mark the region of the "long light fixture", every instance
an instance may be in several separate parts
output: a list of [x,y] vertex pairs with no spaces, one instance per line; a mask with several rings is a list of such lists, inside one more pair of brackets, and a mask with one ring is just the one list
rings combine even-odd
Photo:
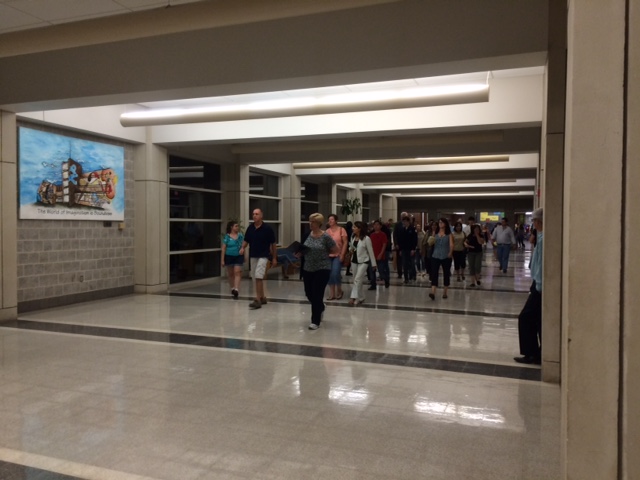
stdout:
[[531,190],[532,191],[506,192],[489,192],[467,193],[430,193],[426,194],[412,193],[397,194],[394,196],[403,198],[412,197],[464,197],[503,196],[509,197],[518,196],[534,196],[535,191]]
[[433,165],[461,164],[472,163],[484,163],[509,162],[509,155],[477,155],[475,156],[439,157],[430,157],[391,159],[361,160],[334,161],[326,162],[314,162],[294,163],[293,168],[297,170],[327,168],[371,167],[408,166]]
[[320,96],[306,96],[294,98],[191,108],[180,108],[149,110],[121,114],[120,121],[124,127],[215,122],[255,119],[370,111],[485,102],[489,101],[489,84],[472,83],[443,86],[426,86],[398,89],[344,93]]

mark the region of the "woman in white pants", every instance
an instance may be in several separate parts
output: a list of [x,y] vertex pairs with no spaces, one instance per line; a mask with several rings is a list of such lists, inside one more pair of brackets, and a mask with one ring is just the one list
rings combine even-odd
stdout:
[[350,305],[359,305],[364,303],[365,297],[364,281],[370,264],[375,271],[377,265],[371,241],[367,234],[367,227],[363,222],[357,221],[353,227],[353,234],[350,243],[350,251],[352,255],[352,265],[355,269],[353,286],[349,302]]

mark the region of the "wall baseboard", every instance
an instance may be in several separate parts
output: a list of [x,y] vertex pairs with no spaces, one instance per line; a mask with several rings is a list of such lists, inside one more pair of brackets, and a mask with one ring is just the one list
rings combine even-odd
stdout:
[[50,308],[57,307],[98,300],[120,296],[134,294],[134,285],[127,286],[114,288],[73,294],[51,298],[40,299],[23,302],[19,302],[17,308],[18,314],[23,313]]

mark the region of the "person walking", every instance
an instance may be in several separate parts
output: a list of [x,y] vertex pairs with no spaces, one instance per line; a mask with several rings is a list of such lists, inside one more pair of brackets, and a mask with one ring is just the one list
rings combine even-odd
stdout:
[[482,265],[483,249],[483,245],[486,243],[480,225],[474,223],[470,234],[465,241],[465,246],[468,250],[468,255],[467,253],[469,268],[469,274],[471,278],[471,282],[470,287],[474,287],[481,284],[480,277]]
[[526,364],[541,364],[541,345],[542,339],[541,334],[542,312],[542,279],[543,233],[543,209],[539,208],[534,211],[532,215],[532,219],[533,225],[537,233],[536,241],[536,245],[533,251],[531,263],[531,272],[532,284],[530,288],[530,292],[526,302],[518,318],[518,327],[520,352],[522,356],[513,358],[516,362]]
[[[351,221],[347,221],[345,225],[345,229],[347,234],[347,242],[351,242],[351,241],[353,234],[353,224]],[[345,276],[351,276],[353,275],[351,271],[351,262],[347,262],[346,270],[345,272]]]
[[417,244],[414,257],[415,261],[416,275],[423,276],[425,275],[426,268],[424,258],[422,254],[422,245],[424,241],[425,234],[424,230],[420,224],[416,224],[415,228],[417,233]]
[[403,269],[404,265],[399,245],[399,235],[401,235],[404,227],[402,219],[408,218],[408,212],[401,212],[400,218],[394,226],[392,236],[393,234],[393,243],[395,258],[395,264],[398,278],[403,278]]
[[322,229],[324,218],[321,213],[314,213],[309,216],[310,233],[303,245],[300,253],[305,257],[303,278],[305,294],[311,305],[311,322],[308,328],[316,331],[320,325],[325,307],[323,299],[325,290],[331,274],[332,262],[331,255],[339,255],[340,251],[332,237]]
[[356,221],[353,227],[353,234],[349,250],[353,256],[352,261],[355,271],[354,280],[349,302],[350,305],[359,305],[365,302],[364,279],[367,274],[369,263],[376,270],[377,265],[372,245],[371,240],[367,235],[367,227],[362,221]]
[[435,236],[434,247],[431,258],[432,262],[431,279],[431,293],[429,293],[430,300],[435,300],[435,294],[438,286],[439,272],[440,266],[442,266],[444,281],[443,280],[444,288],[443,299],[448,298],[448,288],[450,284],[451,268],[453,254],[454,242],[451,232],[451,228],[447,219],[443,217],[438,220],[438,231]]
[[497,258],[499,262],[500,269],[503,273],[507,273],[507,270],[509,261],[509,257],[511,249],[515,248],[516,242],[515,236],[513,230],[509,227],[507,218],[503,217],[500,225],[496,226],[493,232],[493,239],[497,247]]
[[397,231],[396,236],[396,240],[398,249],[402,263],[402,269],[404,276],[404,284],[408,284],[412,280],[416,279],[414,256],[416,251],[417,243],[417,235],[414,227],[412,226],[410,217],[406,216],[402,218],[402,228]]
[[330,290],[328,301],[342,299],[343,295],[341,273],[342,267],[348,247],[348,239],[346,230],[342,227],[338,225],[338,217],[335,213],[328,216],[328,226],[326,233],[330,235],[338,247],[338,252],[334,254],[330,254],[331,262],[331,274],[328,282]]
[[259,309],[263,305],[267,303],[264,287],[264,279],[267,269],[269,256],[271,259],[271,268],[277,266],[277,252],[275,234],[273,230],[270,226],[263,222],[263,213],[261,209],[254,209],[252,213],[253,223],[247,228],[242,246],[240,250],[240,255],[244,255],[245,248],[249,245],[249,251],[251,271],[251,275],[255,285],[255,298],[249,306],[252,309]]
[[465,280],[464,271],[466,267],[466,259],[465,244],[466,235],[463,231],[462,224],[460,221],[455,224],[452,234],[454,242],[453,258],[455,274],[456,273],[458,282]]
[[239,254],[245,237],[240,232],[239,224],[234,221],[228,221],[226,228],[226,233],[223,239],[221,249],[221,266],[227,270],[228,279],[233,298],[237,299],[239,295],[239,289],[242,273],[242,269],[244,262],[244,255]]
[[381,279],[384,281],[385,288],[389,288],[390,282],[390,274],[387,253],[388,235],[382,231],[382,224],[380,220],[376,220],[374,223],[374,231],[370,236],[374,254]]

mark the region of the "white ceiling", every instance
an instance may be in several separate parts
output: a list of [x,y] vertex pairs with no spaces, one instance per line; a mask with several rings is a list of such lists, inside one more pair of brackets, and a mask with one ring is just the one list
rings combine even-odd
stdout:
[[[0,0],[0,34],[122,14],[145,10],[169,8],[182,4],[203,2],[208,0]],[[417,86],[486,82],[488,78],[500,78],[543,74],[544,68],[540,66],[516,69],[485,71],[447,76],[403,79],[391,82],[364,83],[355,85],[339,85],[314,89],[274,91],[240,95],[141,103],[145,108],[189,108],[197,106],[253,101],[278,100],[306,95],[314,96],[367,90],[373,88],[398,89]],[[426,180],[414,168],[407,178],[392,178],[403,173],[396,167],[393,172],[380,175],[389,188],[369,187],[380,192],[391,190],[403,196],[424,195],[442,196],[447,195],[478,195],[477,188],[484,189],[490,195],[533,196],[535,181],[525,170],[509,167],[501,174],[488,174],[483,177],[477,170],[469,169],[469,176],[461,171],[453,172],[450,166],[437,176],[432,173],[427,177],[439,187],[440,192],[426,194],[427,186],[418,187],[419,193],[407,185]],[[332,175],[336,181],[347,181],[354,178],[342,167],[342,174],[325,169],[317,174],[323,176]],[[372,146],[365,151],[376,159],[378,147]],[[452,179],[468,183],[451,184]],[[511,185],[505,184],[505,178],[513,180]],[[361,172],[356,177],[365,182]],[[312,175],[310,171],[305,171],[304,176]],[[489,193],[491,186],[498,191]],[[475,193],[464,193],[471,188]],[[369,168],[369,174],[374,175],[373,169]]]
[[15,31],[43,27],[101,17],[130,13],[136,11],[170,7],[177,5],[198,2],[204,0],[0,0],[0,34]]

